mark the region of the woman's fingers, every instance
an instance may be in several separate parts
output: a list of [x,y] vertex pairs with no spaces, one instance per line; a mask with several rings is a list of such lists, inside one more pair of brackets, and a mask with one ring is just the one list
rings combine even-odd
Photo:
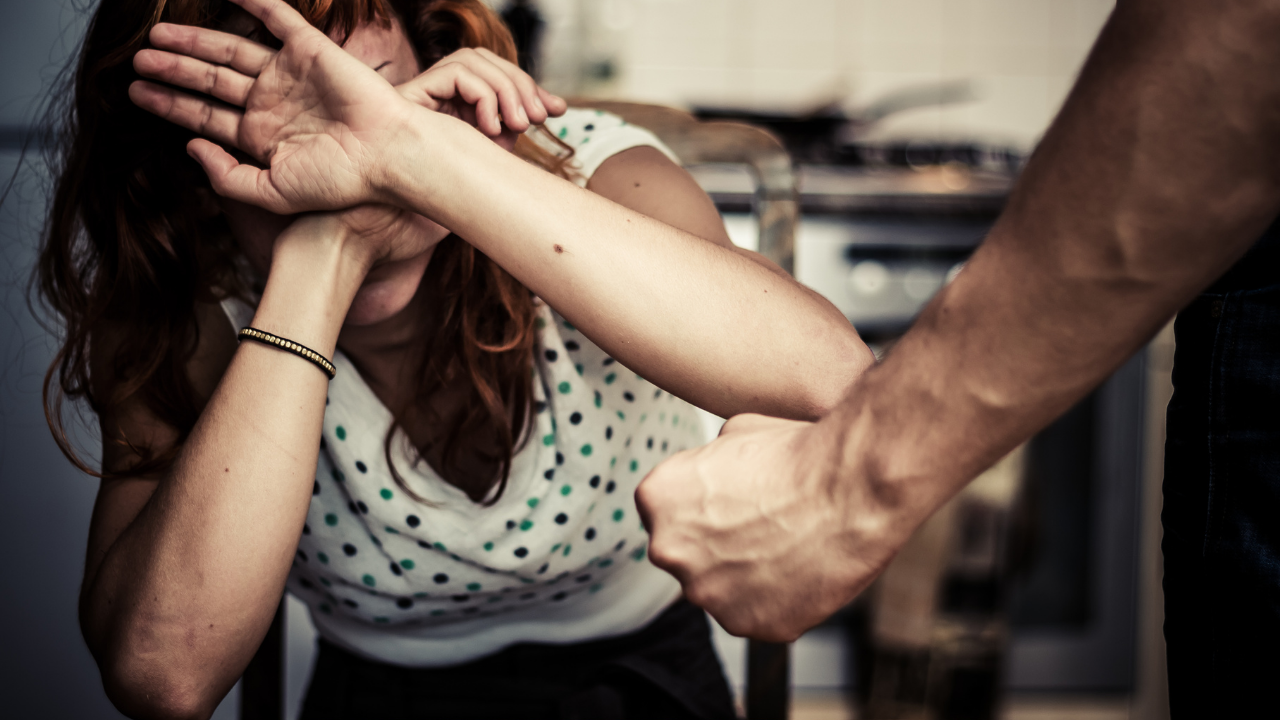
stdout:
[[498,107],[504,124],[509,128],[522,133],[531,123],[530,113],[525,109],[525,101],[516,84],[502,69],[474,50],[466,49],[446,58],[441,62],[447,65],[460,63],[486,83],[496,94]]
[[521,101],[528,112],[532,123],[539,124],[545,121],[548,115],[548,110],[542,101],[539,87],[530,75],[522,70],[519,66],[507,60],[485,48],[476,48],[476,53],[500,70],[513,84],[520,95]]
[[243,107],[253,85],[253,79],[231,68],[216,65],[194,58],[158,50],[143,49],[134,56],[134,67],[142,76],[199,92],[239,107]]
[[188,154],[200,164],[209,178],[212,187],[218,195],[266,209],[279,214],[289,214],[295,212],[271,182],[269,170],[265,170],[240,162],[220,146],[206,140],[198,138],[191,141],[187,146]]
[[223,107],[209,100],[201,99],[173,89],[145,81],[136,81],[129,86],[129,98],[138,106],[166,120],[220,143],[238,147],[237,140],[242,114],[238,111]]
[[291,37],[300,32],[313,31],[318,32],[294,9],[280,0],[231,0],[236,4],[240,6],[252,15],[262,21],[269,31],[278,39],[287,43]]
[[231,34],[204,28],[166,23],[158,23],[151,31],[149,38],[155,48],[229,67],[240,73],[250,77],[257,77],[276,53],[274,50],[242,37]]

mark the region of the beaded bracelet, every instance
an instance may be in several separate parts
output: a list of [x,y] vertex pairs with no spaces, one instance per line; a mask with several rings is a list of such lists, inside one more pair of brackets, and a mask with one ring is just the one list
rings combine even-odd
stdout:
[[331,381],[336,373],[336,368],[331,362],[320,354],[303,345],[251,327],[246,327],[239,331],[239,340],[250,339],[297,355],[311,362],[324,371]]

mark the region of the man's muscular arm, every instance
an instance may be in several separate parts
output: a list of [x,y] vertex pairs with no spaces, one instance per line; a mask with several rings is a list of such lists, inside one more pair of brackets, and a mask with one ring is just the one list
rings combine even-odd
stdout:
[[1179,309],[1235,262],[1280,209],[1280,0],[1120,0],[1068,100],[1029,163],[1001,219],[958,279],[934,300],[884,364],[868,372],[837,410],[814,426],[752,417],[730,422],[721,438],[706,448],[678,456],[655,470],[638,492],[651,526],[653,560],[679,577],[691,598],[711,611],[732,632],[770,639],[792,639],[863,590],[920,523],[979,472],[1062,413],[1134,353]]

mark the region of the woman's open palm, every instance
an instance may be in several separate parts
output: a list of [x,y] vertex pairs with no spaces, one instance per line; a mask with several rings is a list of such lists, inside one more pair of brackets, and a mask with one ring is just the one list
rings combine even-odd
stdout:
[[[371,180],[378,165],[377,155],[402,114],[412,111],[412,105],[377,73],[350,55],[281,0],[232,0],[263,21],[269,31],[284,43],[278,52],[238,36],[202,28],[159,23],[151,32],[151,42],[157,49],[140,51],[133,62],[141,75],[209,95],[232,107],[141,80],[129,88],[132,100],[141,107],[212,140],[194,139],[187,150],[203,165],[217,193],[282,214],[343,208],[380,199]],[[265,169],[239,161],[218,144],[239,148],[265,165]]]

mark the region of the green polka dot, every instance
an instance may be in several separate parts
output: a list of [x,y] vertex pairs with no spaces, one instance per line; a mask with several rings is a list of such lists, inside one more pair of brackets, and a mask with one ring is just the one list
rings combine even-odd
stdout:
[[[320,580],[321,584],[327,587],[332,587],[332,583],[326,578],[321,577]],[[327,562],[327,560],[324,561]]]
[[382,488],[379,493],[381,497],[385,500],[389,500],[393,498],[393,493],[388,489]]
[[567,394],[571,391],[571,387],[570,383],[566,381],[562,381],[557,385],[558,391],[562,394]]
[[335,428],[335,433],[336,437],[340,440],[345,440],[347,435],[346,430],[340,425]]
[[369,536],[371,541],[377,546],[381,547],[382,543],[376,536],[370,534]]
[[394,528],[389,526],[385,526],[384,529],[387,532],[391,534],[399,534],[398,530]]
[[638,461],[634,459],[630,461],[629,467],[631,472],[636,472],[638,469]]
[[374,617],[374,623],[385,624],[389,623],[389,619],[385,617]]
[[600,408],[602,407],[602,396],[597,392],[595,396],[594,401],[595,407]]
[[433,547],[439,550],[443,551],[447,551],[446,547],[443,543],[439,542],[433,543]]
[[621,509],[617,509],[612,513],[612,518],[615,522],[619,522],[623,519],[624,515],[624,511]]
[[324,522],[329,526],[336,526],[338,522],[338,516],[333,513],[329,513],[324,516]]
[[563,550],[562,555],[566,557],[569,556],[569,555],[571,551],[572,545],[566,545]]
[[522,531],[527,531],[533,527],[534,523],[530,519],[525,519],[520,522],[519,529]]
[[483,548],[486,551],[492,551],[494,546],[494,542],[488,542],[484,543]]
[[436,609],[431,611],[430,615],[434,617],[438,617],[444,615],[445,611],[440,609]]
[[409,559],[404,559],[400,561],[400,565],[403,569],[408,570],[413,570],[415,566],[414,560]]
[[617,417],[621,420],[625,420],[626,418],[625,414],[621,411],[616,411],[616,413]]
[[467,590],[471,592],[476,592],[480,591],[482,587],[480,583],[476,582],[473,582],[466,585]]
[[553,553],[557,552],[562,546],[562,543],[558,543],[554,545],[553,545],[550,552]]
[[557,136],[562,139],[566,137],[568,133],[568,128],[563,126]]
[[376,580],[373,576],[369,574],[365,574],[362,578],[362,582],[367,586],[372,587],[376,586]]
[[645,413],[641,415],[640,419],[640,423],[642,423],[646,422],[647,418],[647,413]]
[[536,508],[539,503],[539,499],[535,497],[533,498],[528,498],[527,503],[528,507],[532,508]]
[[581,376],[583,375],[585,370],[584,365],[580,364],[576,364],[575,369],[578,375]]
[[607,374],[604,378],[605,384],[612,384],[616,379],[616,373],[611,372]]
[[611,566],[614,560],[606,558],[599,563],[598,567],[602,569]]
[[640,547],[633,551],[631,554],[632,559],[638,562],[644,559],[646,551],[646,547]]
[[428,597],[428,593],[424,592],[418,592],[413,594],[413,597],[417,599],[424,599]]
[[326,603],[321,603],[318,607],[323,613],[328,614],[332,614],[332,608]]
[[613,457],[610,462],[610,466],[611,468],[615,466],[616,465],[617,457]]
[[487,602],[492,603],[500,602],[503,598],[499,595],[495,595],[490,597]]
[[580,144],[583,145],[587,144],[590,140],[591,139],[589,136],[583,138]]
[[576,328],[568,321],[564,319],[563,324],[564,328],[571,331],[576,331]]
[[678,425],[679,420],[679,416],[673,414],[672,419],[672,425],[674,426]]
[[554,442],[554,438],[555,440],[554,434],[548,434],[543,437],[542,441],[545,446],[551,446]]
[[317,557],[322,564],[329,564],[329,558],[326,553],[322,552],[317,553]]
[[569,484],[564,484],[560,489],[560,494],[563,496],[568,496],[572,492],[572,488]]
[[602,584],[598,583],[592,585],[589,589],[589,593],[596,593],[602,588]]
[[339,482],[345,482],[345,477],[341,471],[335,469],[331,471],[331,475],[334,481]]
[[546,327],[546,322],[543,318],[539,317],[535,319],[535,328],[541,330]]
[[522,583],[527,584],[533,584],[537,581],[532,578],[522,577],[520,579]]
[[589,444],[584,444],[580,450],[581,454],[585,457],[588,457],[592,454],[593,450],[592,446]]

